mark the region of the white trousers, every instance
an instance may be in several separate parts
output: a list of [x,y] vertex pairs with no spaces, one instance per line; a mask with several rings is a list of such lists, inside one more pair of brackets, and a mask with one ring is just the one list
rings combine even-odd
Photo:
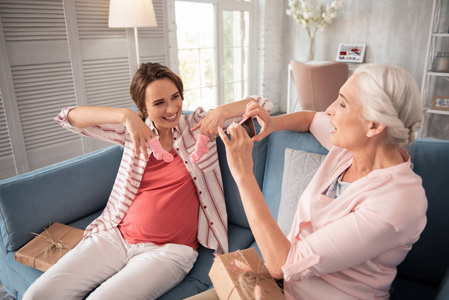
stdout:
[[91,290],[96,289],[88,296],[88,300],[109,299],[155,299],[181,282],[194,265],[198,255],[197,251],[185,245],[169,244],[158,246],[150,243],[140,244],[130,244],[123,239],[118,228],[115,228],[93,234],[92,237],[83,240],[72,250],[64,256],[33,283],[24,295],[23,300],[40,300],[83,299]]

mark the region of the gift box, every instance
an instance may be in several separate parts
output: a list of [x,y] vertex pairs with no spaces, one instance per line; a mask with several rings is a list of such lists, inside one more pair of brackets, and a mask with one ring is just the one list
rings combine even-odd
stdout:
[[262,299],[272,300],[285,299],[283,292],[269,273],[257,251],[253,248],[243,250],[239,250],[235,252],[218,256],[216,257],[209,273],[209,276],[214,286],[216,292],[220,300],[242,300],[253,299],[257,300]]
[[64,255],[78,244],[83,237],[84,231],[73,227],[56,222],[39,234],[33,233],[37,236],[15,253],[15,260],[21,263],[35,268],[44,272],[53,265]]

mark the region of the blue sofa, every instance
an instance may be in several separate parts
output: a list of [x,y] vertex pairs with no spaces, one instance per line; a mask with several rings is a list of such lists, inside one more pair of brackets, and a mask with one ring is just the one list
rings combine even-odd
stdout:
[[[83,229],[99,214],[105,205],[112,187],[122,154],[122,147],[113,146],[21,175],[0,181],[0,277],[7,292],[19,300],[31,283],[41,275],[40,271],[14,261],[14,253],[21,247],[34,237],[29,232],[39,232],[51,222],[59,222]],[[431,140],[416,140],[409,149],[414,165],[414,171],[422,177],[429,202],[427,227],[405,260],[398,268],[398,275],[392,286],[391,299],[449,299],[449,221],[445,215],[449,210],[449,185],[444,179],[449,170],[449,141]],[[327,153],[310,133],[301,133],[285,131],[275,133],[255,144],[253,151],[254,172],[271,211],[274,216],[278,216],[284,164],[284,149],[288,148],[323,154]],[[243,210],[238,191],[227,166],[224,145],[219,139],[217,143],[228,211],[230,251],[256,246]],[[208,273],[213,261],[213,251],[200,247],[198,261],[183,282],[165,294],[160,299],[183,299],[210,288],[211,284]],[[157,276],[156,272],[149,270],[147,276]]]

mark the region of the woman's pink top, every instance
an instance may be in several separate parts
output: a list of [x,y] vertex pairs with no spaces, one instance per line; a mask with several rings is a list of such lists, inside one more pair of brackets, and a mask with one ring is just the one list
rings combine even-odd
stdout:
[[283,267],[286,299],[388,299],[390,286],[396,275],[396,266],[402,262],[414,243],[418,240],[426,222],[427,201],[420,177],[411,170],[410,156],[402,149],[405,162],[388,168],[375,170],[366,176],[355,181],[335,200],[322,194],[338,176],[352,164],[352,156],[349,151],[330,144],[331,128],[328,116],[323,113],[317,113],[311,125],[310,132],[330,151],[301,197],[289,237],[291,248],[286,263]]
[[131,244],[145,243],[150,242],[159,245],[170,243],[181,244],[197,249],[198,245],[197,237],[199,202],[195,186],[192,179],[180,157],[172,149],[173,160],[169,163],[162,160],[158,160],[151,154],[134,200],[118,227],[123,237]]

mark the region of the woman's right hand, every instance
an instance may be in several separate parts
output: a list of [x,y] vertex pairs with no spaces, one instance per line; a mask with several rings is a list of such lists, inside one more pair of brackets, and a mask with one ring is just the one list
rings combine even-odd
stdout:
[[229,138],[221,127],[217,128],[220,137],[225,145],[227,162],[232,175],[237,184],[241,181],[248,177],[248,174],[252,174],[253,164],[252,155],[253,141],[249,137],[244,128],[240,124],[232,123],[227,129],[227,133],[229,134],[230,138]]
[[253,141],[260,141],[271,133],[275,131],[274,125],[271,117],[268,111],[263,108],[256,102],[252,101],[247,104],[245,115],[244,113],[244,118],[252,117],[256,117],[258,122],[261,126],[261,130],[257,135],[252,138]]
[[139,155],[141,150],[143,153],[146,161],[148,160],[147,141],[156,136],[149,127],[145,123],[138,114],[131,110],[126,110],[124,117],[123,123],[127,129],[130,135],[135,147],[136,155]]

